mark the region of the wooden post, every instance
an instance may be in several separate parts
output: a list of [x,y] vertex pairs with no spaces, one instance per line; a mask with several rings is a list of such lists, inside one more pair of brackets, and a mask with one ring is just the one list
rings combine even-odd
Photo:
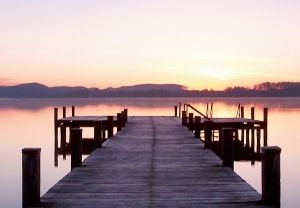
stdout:
[[194,121],[193,113],[189,113],[189,119],[188,128],[193,131],[194,123],[193,125]]
[[227,166],[233,169],[234,169],[234,150],[233,135],[235,130],[232,128],[223,128],[222,131],[222,146],[223,162],[223,166]]
[[63,110],[63,118],[67,117],[66,116],[66,107],[64,105]]
[[122,113],[117,113],[117,131],[121,131],[122,127]]
[[179,119],[181,116],[181,102],[179,102]]
[[175,104],[174,109],[175,113],[175,117],[177,117],[177,110],[178,112],[177,107]]
[[72,106],[72,116],[75,116],[75,106]]
[[281,150],[279,147],[275,146],[271,146],[267,147],[263,147],[262,150],[262,200],[264,204],[273,205],[277,207],[280,207],[280,156]]
[[260,142],[261,138],[261,129],[260,128],[256,130],[257,142],[257,147],[256,145],[257,149],[256,152],[259,153],[261,152],[261,140]]
[[60,127],[61,137],[61,142],[60,146],[63,151],[65,150],[66,146],[66,126],[65,125],[61,125]]
[[71,154],[71,170],[82,165],[82,129],[78,128],[72,128],[70,131],[70,136]]
[[54,166],[57,167],[58,165],[58,128],[57,124],[58,116],[58,108],[54,108]]
[[246,147],[249,148],[250,146],[249,140],[250,138],[249,132],[250,134],[249,129],[247,126],[246,133]]
[[23,149],[22,150],[22,201],[22,206],[25,207],[37,206],[40,202],[40,156],[41,148],[25,148]]
[[[245,142],[245,132],[242,126],[241,131],[241,142],[244,148]],[[244,106],[241,106],[241,118],[244,118]]]
[[268,108],[264,108],[263,111],[264,115],[263,113],[264,128],[264,138],[263,136],[264,140],[264,146],[267,146],[268,144],[267,140],[268,136],[268,131],[267,133],[268,129]]
[[108,138],[112,137],[113,135],[114,121],[113,119],[115,118],[112,116],[107,116],[107,120],[108,134]]
[[195,136],[196,138],[200,138],[200,131],[201,121],[201,117],[199,116],[195,116],[195,125],[194,123],[195,129]]
[[186,111],[182,111],[182,125],[185,126],[187,125],[187,116]]
[[241,118],[244,118],[244,106],[241,106]]
[[204,121],[204,125],[205,137],[205,148],[209,148],[211,146],[212,140],[212,122],[210,121]]
[[96,121],[94,124],[94,137],[95,145],[97,148],[101,148],[102,146],[102,133],[101,135],[102,127],[102,122],[100,121]]
[[[255,144],[255,132],[254,128],[255,127],[251,128],[251,151],[254,152]],[[251,119],[254,120],[255,118],[255,108],[253,107],[251,107]]]
[[128,109],[124,109],[125,121],[126,124],[128,121]]

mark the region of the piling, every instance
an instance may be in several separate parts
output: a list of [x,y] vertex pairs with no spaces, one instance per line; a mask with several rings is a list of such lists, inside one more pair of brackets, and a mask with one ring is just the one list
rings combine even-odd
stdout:
[[205,139],[204,144],[205,142],[205,148],[210,148],[212,141],[212,122],[210,121],[204,121],[204,127],[205,135]]
[[187,125],[187,112],[186,111],[182,111],[182,125],[185,126]]
[[194,123],[193,125],[194,121],[193,113],[189,113],[189,120],[188,127],[190,130],[194,130],[193,129]]
[[63,109],[63,115],[62,115],[64,119],[66,116],[66,107],[65,106],[61,109]]
[[117,113],[117,131],[121,131],[122,127],[122,122],[123,124],[122,119],[122,113]]
[[58,128],[56,122],[57,124],[58,116],[58,108],[54,108],[54,166],[57,167],[58,165],[58,156],[57,158],[58,154]]
[[71,170],[76,167],[78,167],[82,165],[82,129],[78,128],[71,128],[70,132],[70,136],[71,154]]
[[107,116],[107,122],[108,134],[108,138],[112,137],[113,135],[113,131],[114,125],[113,121],[114,122],[113,118],[115,117],[112,116]]
[[196,138],[200,138],[200,132],[201,118],[200,116],[195,116],[195,124],[194,125],[195,129],[194,127],[195,131],[195,136]]
[[223,166],[227,166],[233,169],[234,169],[234,145],[233,141],[234,133],[235,130],[232,128],[223,128],[222,131],[222,151],[223,159],[222,157],[223,162]]
[[280,156],[281,150],[279,147],[275,146],[271,146],[267,147],[263,147],[262,150],[262,200],[264,204],[271,205],[278,207],[280,207]]
[[[245,143],[245,132],[243,128],[241,130],[241,142],[243,146]],[[244,106],[241,106],[241,110],[240,108],[241,112],[241,118],[244,118]]]
[[268,141],[267,143],[268,131],[267,133],[268,129],[268,108],[264,108],[263,111],[263,119],[264,125],[264,129],[263,133],[264,132],[263,136],[264,140],[264,146],[267,146],[268,144],[267,145]]
[[256,152],[259,153],[260,153],[261,149],[261,140],[260,142],[261,138],[261,129],[257,129],[256,132],[257,142],[257,146],[256,144],[257,149]]
[[97,148],[101,148],[102,146],[102,133],[101,135],[102,127],[102,122],[100,121],[96,121],[94,124],[94,135],[95,147]]
[[24,208],[26,207],[35,206],[39,205],[40,201],[40,156],[41,148],[26,148],[22,149],[22,205]]
[[[255,131],[253,127],[251,130],[251,151],[254,152],[255,144]],[[255,118],[255,108],[253,107],[251,107],[251,119],[254,120]]]
[[75,116],[75,106],[72,106],[72,116]]
[[181,116],[181,102],[179,102],[179,119]]
[[124,109],[125,121],[126,124],[128,121],[128,109]]
[[179,116],[177,115],[178,109],[176,108],[178,108],[175,104],[174,109],[175,117]]

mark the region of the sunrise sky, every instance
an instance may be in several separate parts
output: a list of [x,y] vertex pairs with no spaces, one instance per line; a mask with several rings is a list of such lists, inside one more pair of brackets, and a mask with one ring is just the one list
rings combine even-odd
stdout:
[[207,88],[222,89],[228,86],[237,85],[250,86],[254,84],[266,81],[300,81],[300,0],[253,0],[249,1],[239,0],[204,0],[96,0],[0,0],[0,85],[10,85],[29,82],[38,82],[51,86],[61,85],[95,87],[103,88],[146,83],[172,83],[185,85],[191,89],[200,89]]

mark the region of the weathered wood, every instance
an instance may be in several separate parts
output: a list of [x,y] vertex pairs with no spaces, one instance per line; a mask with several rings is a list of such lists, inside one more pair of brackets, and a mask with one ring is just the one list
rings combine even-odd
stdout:
[[82,165],[82,129],[78,128],[72,128],[70,131],[70,136],[71,154],[71,170],[72,170],[76,167],[78,167]]
[[61,109],[63,109],[62,113],[63,113],[62,117],[65,118],[66,116],[66,107],[65,106]]
[[54,108],[54,166],[57,167],[58,165],[58,128],[57,124],[58,116],[58,108]]
[[107,116],[107,123],[108,137],[109,138],[113,136],[113,129],[114,127],[113,116]]
[[264,108],[263,111],[263,115],[264,127],[263,131],[264,135],[263,133],[264,142],[264,146],[267,146],[268,144],[267,140],[268,138],[268,108]]
[[205,148],[210,148],[212,141],[212,127],[213,123],[211,121],[207,120],[208,121],[204,121],[204,125],[205,137]]
[[75,106],[72,106],[72,116],[75,116]]
[[122,117],[122,113],[117,113],[117,131],[121,131],[123,124]]
[[42,201],[52,207],[154,207],[260,207],[258,201],[262,198],[257,192],[229,168],[222,167],[222,162],[211,150],[204,148],[204,144],[198,139],[186,128],[181,127],[181,120],[172,116],[167,117],[129,117],[126,127],[112,139],[108,140],[103,144],[104,148],[97,149],[84,160],[82,168],[76,168],[61,180],[42,197]]
[[189,113],[189,116],[188,121],[189,119],[188,127],[191,131],[192,130],[194,125],[193,122],[194,124],[194,118],[193,113]]
[[186,111],[182,111],[182,124],[183,126],[187,126],[187,112]]
[[[242,127],[241,132],[240,136],[241,134],[241,140],[242,144],[245,144],[245,131]],[[241,118],[244,118],[244,106],[241,106],[241,110],[240,108],[241,112]]]
[[61,143],[60,145],[61,149],[65,150],[66,148],[66,127],[65,125],[61,125],[60,128],[60,134],[61,132],[60,140],[61,138],[60,143]]
[[178,109],[176,108],[178,108],[176,104],[174,107],[174,109],[175,115],[174,113],[175,117],[179,116],[177,115]]
[[128,109],[124,109],[125,123],[129,122],[128,121]]
[[102,133],[101,135],[102,127],[102,122],[100,121],[96,121],[94,127],[94,137],[95,145],[97,148],[101,148],[102,146]]
[[234,145],[233,141],[234,133],[235,130],[232,128],[223,128],[222,131],[222,144],[223,166],[227,166],[233,169],[234,169]]
[[182,109],[181,105],[182,105],[180,101],[179,103],[179,118],[181,118],[181,107]]
[[23,149],[22,150],[22,206],[25,207],[35,206],[39,205],[40,201],[40,156],[41,148],[25,148]]
[[275,146],[270,146],[268,147],[263,147],[262,150],[262,200],[264,204],[273,205],[277,206],[275,207],[280,207],[280,156],[281,150],[279,147]]
[[261,129],[257,129],[256,132],[257,142],[256,146],[257,148],[256,152],[259,153],[261,152]]
[[201,124],[201,117],[199,116],[195,116],[195,125],[194,123],[195,129],[195,136],[196,138],[200,138],[200,132],[201,126],[200,128]]
[[[254,152],[255,146],[255,132],[254,128],[251,128],[251,148],[252,152]],[[255,118],[255,108],[253,107],[251,107],[251,119],[254,120]]]

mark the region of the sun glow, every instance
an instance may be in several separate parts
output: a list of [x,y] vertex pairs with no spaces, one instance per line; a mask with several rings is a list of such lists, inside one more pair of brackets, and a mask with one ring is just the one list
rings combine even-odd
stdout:
[[235,78],[235,75],[233,71],[228,69],[220,69],[208,67],[204,67],[197,70],[197,72],[202,76],[209,78],[218,79],[216,80],[226,81]]

